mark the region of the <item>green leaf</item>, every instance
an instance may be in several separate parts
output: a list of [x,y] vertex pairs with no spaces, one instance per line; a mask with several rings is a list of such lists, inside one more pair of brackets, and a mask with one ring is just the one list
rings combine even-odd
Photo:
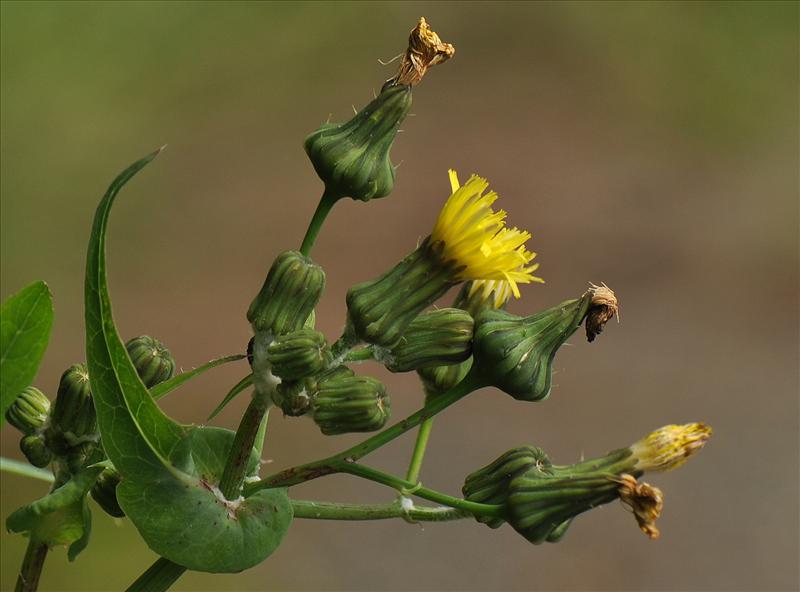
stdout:
[[[196,427],[172,460],[175,464],[199,477],[199,486],[187,486],[174,479],[164,479],[151,483],[123,479],[117,490],[117,498],[126,515],[131,519],[150,548],[161,556],[190,569],[216,573],[241,571],[261,562],[278,547],[287,531],[293,515],[291,504],[284,488],[261,490],[266,495],[256,495],[232,502],[225,500],[216,486],[220,479],[235,435],[232,431],[219,428]],[[252,454],[249,474],[258,471],[258,457]]]
[[240,380],[237,384],[233,386],[220,404],[213,411],[208,418],[209,421],[218,415],[234,398],[248,387],[253,384],[253,375],[249,373],[249,375]]
[[[124,171],[112,184],[97,209],[88,250],[85,288],[87,361],[102,441],[108,457],[123,477],[116,491],[120,505],[150,547],[165,558],[190,569],[215,572],[238,572],[263,560],[279,545],[292,519],[291,506],[284,490],[266,490],[232,503],[221,498],[216,487],[234,437],[233,431],[181,425],[164,414],[139,378],[114,325],[106,277],[105,240],[109,212],[120,189],[156,156],[157,152],[140,160]],[[258,470],[258,456],[253,453],[250,470]]]
[[53,319],[52,297],[48,287],[43,281],[37,281],[7,299],[0,308],[0,427],[5,421],[5,413],[23,389],[30,385],[35,376],[49,340]]
[[86,496],[103,467],[82,468],[65,483],[44,497],[18,509],[9,516],[6,522],[7,529],[12,532],[27,534],[32,540],[44,543],[51,547],[59,545],[71,545],[68,556],[72,561],[85,546],[89,536],[91,521]]
[[223,364],[244,359],[246,356],[242,354],[238,354],[212,360],[201,366],[190,371],[184,372],[175,376],[170,379],[155,386],[150,389],[151,395],[156,401],[181,386],[186,382],[210,369]]

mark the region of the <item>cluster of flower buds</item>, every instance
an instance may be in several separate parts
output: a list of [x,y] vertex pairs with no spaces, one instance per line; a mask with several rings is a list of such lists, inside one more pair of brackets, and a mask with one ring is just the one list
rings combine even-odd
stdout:
[[[660,536],[655,524],[663,507],[663,495],[659,489],[637,480],[644,472],[669,470],[678,466],[703,446],[710,436],[711,430],[702,423],[663,427],[629,447],[609,452],[606,456],[565,466],[555,466],[541,449],[530,446],[521,447],[507,452],[490,464],[467,477],[463,489],[464,497],[471,501],[505,506],[505,518],[514,529],[532,543],[555,542],[561,539],[576,516],[595,507],[620,499],[633,513],[641,530],[651,539]],[[503,517],[478,518],[494,529],[503,524]]]
[[[38,467],[44,467],[57,460],[60,468],[73,473],[81,468],[100,442],[88,371],[84,364],[75,364],[64,371],[60,379],[56,397],[52,405],[47,396],[38,389],[32,386],[24,389],[6,412],[7,421],[23,433],[19,448],[31,464]],[[126,349],[140,378],[148,389],[171,378],[175,374],[176,364],[169,350],[157,340],[148,336],[140,336],[126,342]],[[111,516],[124,516],[116,503],[114,492],[120,477],[114,469],[106,469],[92,489],[92,495]]]

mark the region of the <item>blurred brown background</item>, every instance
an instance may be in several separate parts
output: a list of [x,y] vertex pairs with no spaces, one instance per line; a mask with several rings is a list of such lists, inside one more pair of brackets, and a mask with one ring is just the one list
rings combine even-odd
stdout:
[[[512,446],[533,442],[562,464],[629,444],[659,425],[702,419],[714,426],[715,436],[704,451],[680,470],[648,479],[666,492],[661,540],[649,542],[617,503],[579,517],[561,544],[532,547],[508,527],[493,531],[472,521],[415,526],[399,521],[351,524],[296,520],[283,546],[259,568],[237,575],[187,574],[175,590],[794,590],[798,589],[798,5],[794,3],[310,3],[188,2],[152,3],[2,2],[2,298],[35,279],[47,279],[55,295],[56,326],[36,384],[51,394],[64,367],[83,358],[83,270],[90,221],[99,198],[118,171],[162,143],[170,148],[126,189],[112,217],[109,264],[116,319],[125,337],[150,333],[167,343],[184,369],[244,348],[250,333],[243,314],[276,253],[297,246],[322,189],[301,148],[302,138],[331,115],[340,122],[366,103],[397,65],[378,65],[399,53],[420,14],[458,51],[453,61],[432,71],[415,93],[414,109],[392,151],[400,167],[392,196],[369,204],[343,202],[335,209],[314,250],[329,276],[317,324],[333,340],[342,328],[346,287],[386,270],[428,233],[448,192],[447,167],[488,177],[512,223],[531,230],[546,284],[527,287],[511,310],[527,314],[583,292],[589,281],[609,283],[621,300],[622,319],[589,346],[579,332],[557,358],[556,388],[547,402],[524,405],[496,392],[479,392],[438,418],[421,480],[428,486],[458,493],[464,476]],[[119,590],[128,585],[154,558],[128,521],[114,522],[96,508],[94,540],[73,566],[59,549],[47,560],[43,590]],[[276,469],[338,451],[359,437],[323,438],[311,422],[274,415],[265,453]],[[245,369],[240,364],[216,370],[164,401],[167,412],[185,422],[201,422]],[[330,477],[296,488],[295,497],[348,501],[388,501],[392,492],[349,477]],[[414,375],[391,376],[374,366],[361,367],[389,384],[396,420],[419,407],[422,399]],[[3,474],[1,517],[46,489],[43,484]],[[25,540],[3,532],[1,587],[12,588]],[[369,458],[371,464],[403,473],[413,440],[410,436]],[[233,429],[246,404],[241,396],[217,422]],[[18,458],[16,433],[2,431],[2,454]]]

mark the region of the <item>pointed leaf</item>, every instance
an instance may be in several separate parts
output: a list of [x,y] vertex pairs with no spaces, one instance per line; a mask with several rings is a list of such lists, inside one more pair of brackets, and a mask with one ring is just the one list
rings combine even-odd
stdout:
[[[150,547],[165,558],[191,569],[216,572],[238,572],[265,559],[280,544],[292,518],[292,509],[284,490],[265,490],[236,502],[225,501],[216,489],[235,434],[228,430],[180,425],[164,414],[139,378],[115,327],[108,290],[105,263],[105,237],[110,209],[121,187],[155,157],[155,152],[131,166],[114,181],[98,207],[88,249],[85,293],[86,303],[87,362],[103,445],[109,458],[123,477],[116,491],[120,505]],[[253,451],[250,468],[254,475],[258,467],[258,457]]]
[[37,281],[7,299],[0,308],[0,427],[5,421],[5,413],[23,389],[30,385],[35,376],[49,340],[53,319],[52,298],[48,287],[43,281]]
[[213,411],[208,418],[209,421],[218,415],[234,398],[248,387],[253,384],[253,375],[249,373],[249,375],[240,380],[236,385],[234,385],[218,406]]
[[247,356],[240,354],[220,358],[210,361],[203,365],[190,371],[184,372],[175,376],[170,379],[155,386],[150,389],[151,395],[156,401],[181,386],[186,382],[210,369],[223,364],[244,359]]

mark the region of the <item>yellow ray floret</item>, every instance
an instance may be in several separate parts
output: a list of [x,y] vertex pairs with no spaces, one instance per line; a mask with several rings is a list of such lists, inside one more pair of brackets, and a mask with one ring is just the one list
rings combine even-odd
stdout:
[[[449,170],[452,191],[439,216],[431,235],[433,241],[441,242],[443,246],[442,257],[448,261],[454,261],[462,268],[457,279],[495,281],[491,287],[483,286],[487,298],[494,290],[496,298],[509,291],[519,299],[518,284],[544,281],[532,275],[539,265],[530,263],[537,254],[527,250],[524,243],[531,237],[529,232],[505,226],[506,211],[494,211],[491,206],[499,196],[493,191],[484,194],[488,186],[487,180],[474,175],[461,187],[459,183],[456,172]],[[506,282],[507,287],[500,284]]]
[[683,464],[689,457],[702,448],[710,437],[712,432],[710,427],[702,423],[691,423],[682,425],[668,425],[653,432],[630,447],[633,455],[637,460],[636,469],[647,471],[664,471],[673,469]]

